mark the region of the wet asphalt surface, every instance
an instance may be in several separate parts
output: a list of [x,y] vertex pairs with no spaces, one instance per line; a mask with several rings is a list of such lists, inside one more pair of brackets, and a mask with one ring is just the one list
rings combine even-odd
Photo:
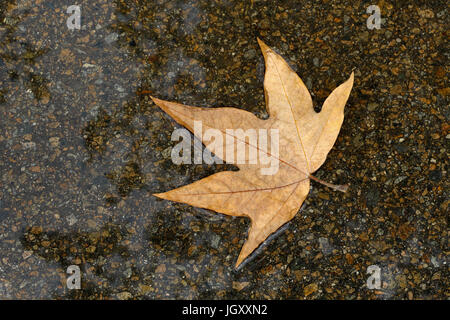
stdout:
[[[360,1],[146,1],[77,1],[81,9],[81,30],[68,30],[67,4],[59,1],[5,1],[0,6],[0,299],[449,299],[448,240],[448,148],[449,144],[448,11],[447,1],[380,1],[381,28],[371,30],[366,26],[368,4]],[[264,62],[255,37],[259,37],[283,56],[306,83],[318,111],[329,93],[355,71],[355,83],[345,111],[345,119],[338,140],[316,176],[331,183],[352,185],[345,195],[313,182],[311,192],[297,216],[264,244],[239,271],[233,267],[249,227],[248,219],[231,217],[153,197],[152,193],[166,191],[192,182],[219,171],[237,169],[231,165],[174,165],[171,160],[171,132],[179,126],[150,101],[149,94],[165,99],[203,107],[233,106],[266,118],[263,87]],[[68,290],[66,282],[69,265],[79,265],[81,272],[81,290]],[[367,288],[368,266],[379,266],[382,284],[380,289]]]

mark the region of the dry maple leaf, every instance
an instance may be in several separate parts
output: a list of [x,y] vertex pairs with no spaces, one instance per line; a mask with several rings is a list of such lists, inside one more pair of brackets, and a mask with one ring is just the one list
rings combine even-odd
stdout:
[[[161,198],[211,210],[228,215],[247,217],[251,219],[251,226],[248,233],[248,238],[242,248],[236,263],[236,268],[270,235],[295,216],[310,191],[310,178],[337,190],[345,191],[348,186],[335,186],[322,181],[311,175],[322,165],[336,140],[344,118],[344,108],[353,84],[353,72],[348,80],[335,89],[325,101],[320,114],[314,111],[311,97],[305,85],[295,72],[288,65],[283,58],[258,39],[266,64],[264,87],[267,110],[270,117],[266,120],[259,119],[252,113],[239,109],[226,107],[216,108],[199,108],[166,101],[152,97],[154,102],[180,124],[193,132],[194,121],[202,121],[203,127],[202,135],[209,128],[219,129],[226,136],[226,129],[262,129],[277,128],[279,132],[279,169],[275,175],[263,175],[260,171],[260,165],[250,164],[237,164],[239,171],[226,171],[217,173],[188,185],[163,193],[153,194]],[[249,148],[260,148],[245,141]],[[222,159],[227,162],[227,154]]]

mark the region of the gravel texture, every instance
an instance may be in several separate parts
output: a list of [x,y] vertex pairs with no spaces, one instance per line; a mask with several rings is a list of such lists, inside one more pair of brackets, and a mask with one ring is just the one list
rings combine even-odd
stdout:
[[[449,144],[448,9],[447,1],[378,1],[382,18],[381,29],[367,29],[366,1],[203,1],[81,0],[82,30],[68,30],[66,6],[55,0],[17,1],[5,0],[0,3],[0,299],[240,299],[448,299],[450,295],[448,260],[448,148]],[[318,110],[329,93],[355,70],[355,81],[338,141],[316,176],[331,183],[352,185],[346,194],[335,192],[315,183],[301,211],[238,271],[232,269],[245,238],[250,221],[158,199],[150,195],[190,183],[218,171],[236,169],[230,165],[174,165],[170,159],[171,133],[178,125],[151,102],[148,92],[160,98],[203,107],[234,106],[266,118],[263,87],[264,63],[255,38],[259,37],[282,55],[306,82]],[[66,268],[73,263],[81,267],[82,290],[68,290]],[[382,287],[374,291],[366,286],[368,266],[380,266]]]

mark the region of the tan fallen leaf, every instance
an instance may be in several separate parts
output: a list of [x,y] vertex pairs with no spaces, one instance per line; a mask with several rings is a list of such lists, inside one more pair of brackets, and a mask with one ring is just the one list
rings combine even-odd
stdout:
[[[270,235],[295,216],[310,190],[310,179],[317,181],[337,190],[346,192],[347,186],[335,186],[322,181],[311,175],[322,165],[336,140],[344,118],[344,108],[353,84],[353,72],[348,80],[335,89],[325,101],[320,114],[314,111],[311,97],[305,85],[295,72],[288,65],[283,58],[258,39],[259,44],[264,56],[266,69],[264,83],[266,103],[269,119],[263,121],[251,113],[240,109],[226,107],[218,108],[204,108],[188,106],[172,102],[165,101],[152,97],[152,101],[182,125],[194,133],[194,121],[202,121],[202,136],[207,129],[215,128],[227,136],[227,129],[279,129],[279,168],[275,175],[265,175],[260,172],[261,164],[250,164],[250,149],[254,148],[261,152],[260,146],[245,141],[249,150],[246,154],[246,163],[237,165],[240,171],[226,171],[217,173],[188,185],[163,193],[154,194],[158,197],[216,211],[227,215],[247,217],[251,219],[251,226],[248,233],[248,238],[242,248],[236,263],[236,268]],[[236,134],[232,137],[237,140],[242,137]],[[228,154],[223,154],[223,160],[227,161]],[[271,153],[267,150],[267,156],[274,157]]]

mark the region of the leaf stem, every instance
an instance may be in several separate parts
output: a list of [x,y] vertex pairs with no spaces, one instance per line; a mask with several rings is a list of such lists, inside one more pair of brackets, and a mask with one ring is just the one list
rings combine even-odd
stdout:
[[332,190],[340,191],[345,193],[347,190],[349,186],[349,184],[341,185],[335,185],[324,181],[310,174],[309,177],[311,179],[328,187],[334,189]]

